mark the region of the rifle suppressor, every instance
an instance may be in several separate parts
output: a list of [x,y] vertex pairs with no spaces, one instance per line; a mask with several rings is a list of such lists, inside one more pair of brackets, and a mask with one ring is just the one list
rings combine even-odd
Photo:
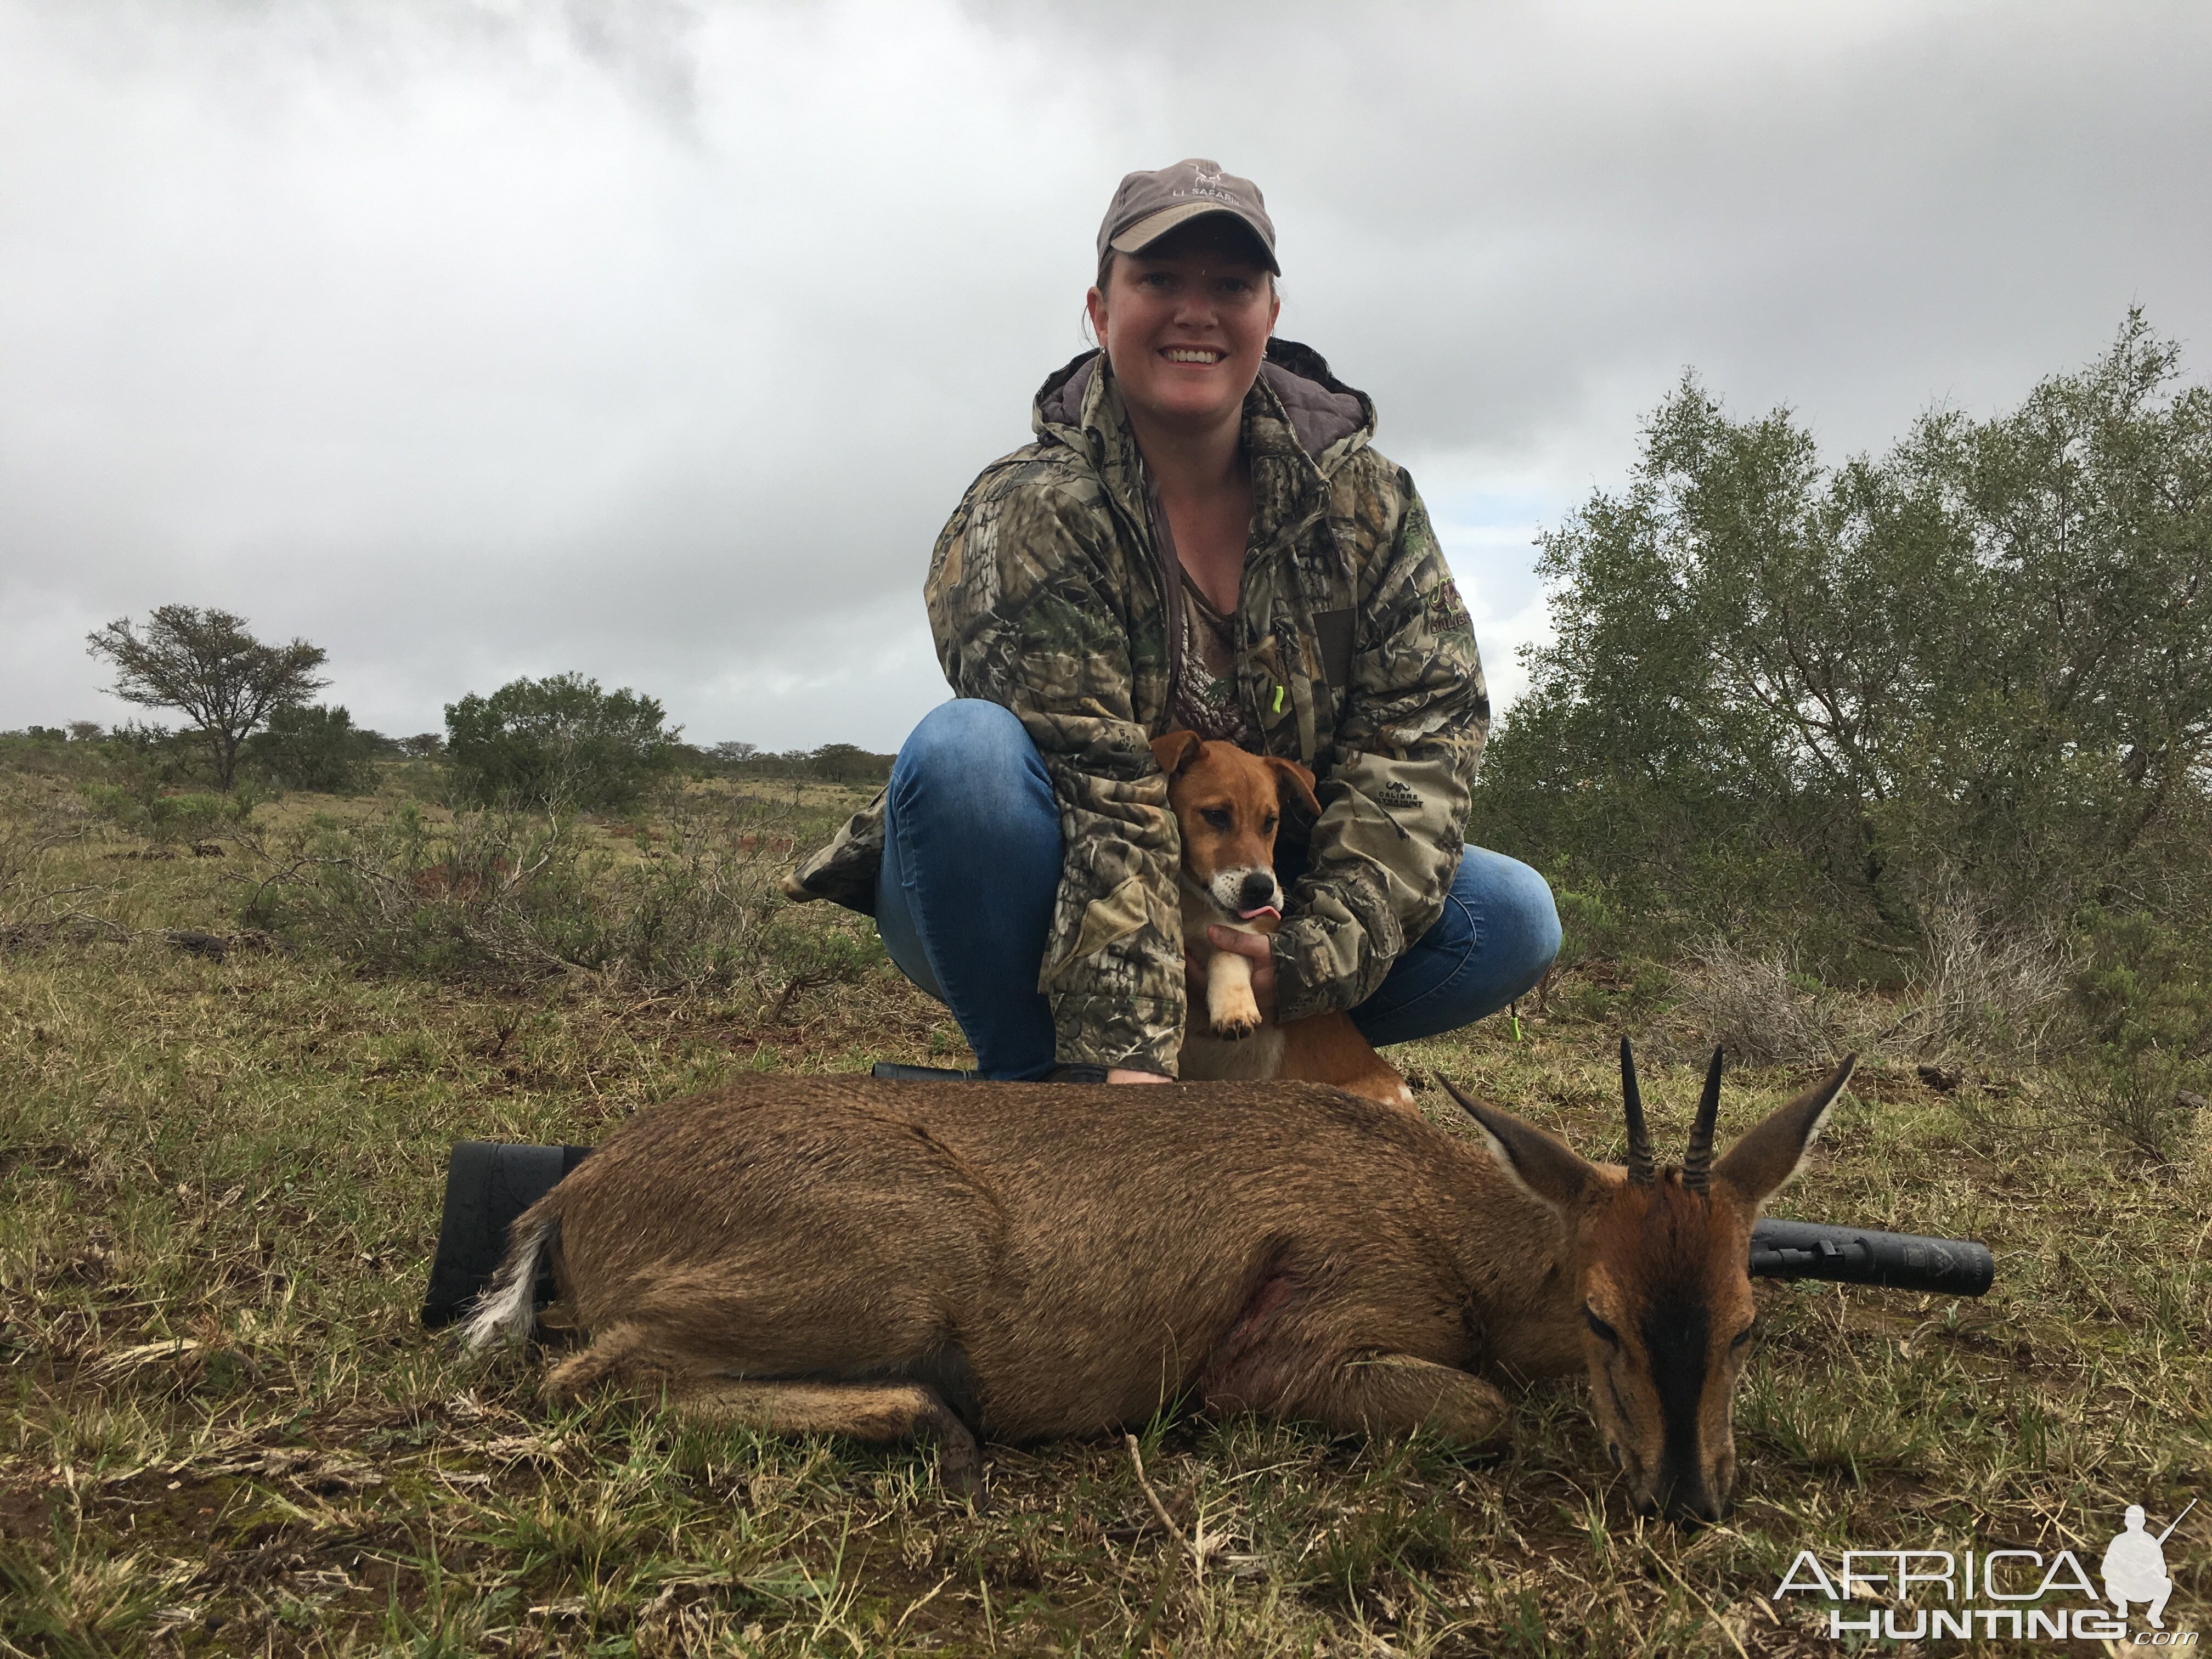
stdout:
[[1755,1224],[1751,1238],[1749,1270],[1751,1276],[1787,1279],[1814,1279],[1956,1296],[1978,1297],[1989,1291],[1994,1277],[1994,1258],[1986,1246],[1974,1242],[1933,1238],[1808,1222],[1763,1219]]

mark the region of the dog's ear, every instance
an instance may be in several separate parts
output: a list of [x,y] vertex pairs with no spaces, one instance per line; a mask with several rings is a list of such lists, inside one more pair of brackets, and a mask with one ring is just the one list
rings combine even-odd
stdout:
[[1322,811],[1315,791],[1314,774],[1302,763],[1271,756],[1266,763],[1277,772],[1279,799],[1286,811],[1295,805],[1302,807],[1308,817],[1317,818]]
[[1166,733],[1152,740],[1150,745],[1160,769],[1170,778],[1176,776],[1199,757],[1202,739],[1195,733],[1186,729]]

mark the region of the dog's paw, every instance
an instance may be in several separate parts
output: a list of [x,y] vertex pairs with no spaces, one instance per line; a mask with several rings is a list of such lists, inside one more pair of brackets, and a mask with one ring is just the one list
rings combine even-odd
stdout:
[[1209,1012],[1214,1036],[1222,1039],[1240,1040],[1251,1036],[1259,1030],[1262,1021],[1255,999],[1247,994],[1221,998]]

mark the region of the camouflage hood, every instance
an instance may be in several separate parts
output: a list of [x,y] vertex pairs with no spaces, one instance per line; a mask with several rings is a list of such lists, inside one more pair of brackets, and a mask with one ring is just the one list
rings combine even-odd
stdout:
[[[1324,475],[1372,439],[1376,423],[1374,407],[1366,395],[1338,381],[1318,353],[1295,342],[1272,339],[1259,378],[1270,391],[1304,453]],[[1104,430],[1096,424],[1096,416],[1106,409],[1104,399],[1086,421],[1086,399],[1092,385],[1100,378],[1103,359],[1093,350],[1080,355],[1047,378],[1033,402],[1032,431],[1088,452],[1102,472],[1120,461],[1126,438],[1125,429]]]
[[[1316,772],[1322,815],[1310,829],[1310,866],[1274,945],[1281,1018],[1358,1005],[1440,911],[1459,861],[1462,829],[1489,712],[1471,628],[1409,477],[1371,448],[1374,408],[1305,346],[1275,341],[1244,407],[1244,442],[1254,484],[1253,528],[1237,607],[1237,691],[1265,751],[1300,760]],[[1185,1012],[1176,870],[1180,842],[1148,741],[1167,728],[1182,624],[1181,582],[1142,459],[1102,354],[1090,352],[1049,376],[1034,402],[1036,441],[984,470],[940,535],[924,590],[941,663],[957,694],[995,701],[1021,717],[1054,780],[1067,842],[1063,878],[1040,984],[1054,1006],[1060,1060],[1173,1072]],[[787,890],[872,911],[883,835],[880,798],[795,873]]]

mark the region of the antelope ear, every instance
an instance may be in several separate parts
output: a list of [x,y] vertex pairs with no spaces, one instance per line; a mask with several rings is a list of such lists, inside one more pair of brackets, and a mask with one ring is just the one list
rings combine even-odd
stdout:
[[1194,732],[1186,729],[1167,732],[1152,740],[1150,746],[1160,769],[1170,778],[1175,777],[1198,758],[1202,739]]
[[1848,1054],[1833,1073],[1776,1111],[1741,1137],[1719,1162],[1713,1172],[1743,1196],[1754,1213],[1801,1170],[1833,1103],[1852,1073],[1856,1056]]
[[1314,774],[1302,763],[1279,757],[1268,757],[1267,764],[1277,772],[1279,799],[1286,808],[1296,801],[1310,817],[1318,818],[1321,810],[1315,790]]
[[1602,1181],[1595,1167],[1552,1136],[1498,1109],[1474,1102],[1439,1073],[1438,1080],[1458,1104],[1474,1119],[1493,1158],[1512,1182],[1538,1201],[1561,1215],[1578,1206]]

